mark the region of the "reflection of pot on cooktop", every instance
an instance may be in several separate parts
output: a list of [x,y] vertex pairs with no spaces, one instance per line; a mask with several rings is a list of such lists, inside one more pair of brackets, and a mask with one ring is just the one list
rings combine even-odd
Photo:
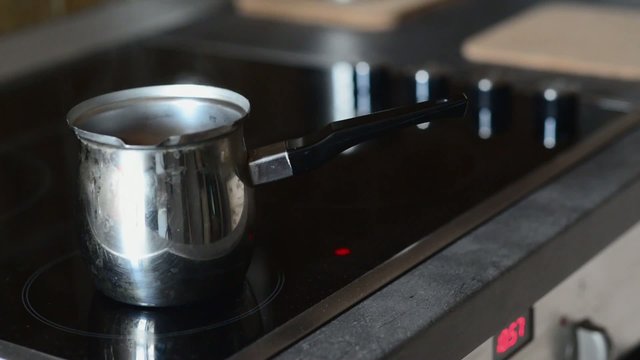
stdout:
[[[112,358],[153,358],[153,354],[167,358],[184,358],[188,353],[198,357],[206,354],[208,358],[226,357],[241,348],[241,344],[253,341],[272,329],[271,303],[280,293],[284,285],[283,273],[274,272],[267,257],[261,250],[257,249],[240,293],[236,296],[183,307],[145,308],[125,304],[109,299],[96,290],[78,253],[71,254],[53,261],[36,271],[28,280],[23,289],[23,302],[28,312],[42,322],[61,331],[89,338],[89,357]],[[56,286],[64,280],[67,286]]]
[[[89,352],[91,357],[120,359],[121,358],[182,358],[192,354],[230,354],[238,350],[237,344],[257,338],[270,328],[260,313],[260,301],[252,291],[251,287],[247,282],[239,298],[223,303],[212,303],[186,307],[164,308],[143,308],[119,303],[98,293],[94,296],[89,316],[89,329],[97,334],[104,334],[91,340]],[[219,331],[221,327],[226,327],[225,331]]]

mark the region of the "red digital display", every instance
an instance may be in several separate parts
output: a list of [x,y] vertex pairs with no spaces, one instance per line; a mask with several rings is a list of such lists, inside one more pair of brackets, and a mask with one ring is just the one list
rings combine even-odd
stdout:
[[526,317],[519,317],[518,319],[509,325],[509,327],[502,330],[496,341],[496,353],[504,353],[514,347],[520,338],[524,337],[526,334]]
[[494,359],[499,360],[506,359],[518,350],[529,341],[531,340],[532,334],[532,329],[531,322],[532,316],[531,311],[526,315],[520,316],[499,332],[494,338]]
[[342,247],[343,248],[338,248],[334,250],[334,254],[337,256],[346,256],[350,254],[351,252],[352,251],[348,248]]

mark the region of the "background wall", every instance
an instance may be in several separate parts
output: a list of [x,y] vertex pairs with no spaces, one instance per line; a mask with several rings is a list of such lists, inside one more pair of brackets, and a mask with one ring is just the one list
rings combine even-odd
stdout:
[[110,0],[0,0],[0,35],[35,24],[54,18],[75,12]]

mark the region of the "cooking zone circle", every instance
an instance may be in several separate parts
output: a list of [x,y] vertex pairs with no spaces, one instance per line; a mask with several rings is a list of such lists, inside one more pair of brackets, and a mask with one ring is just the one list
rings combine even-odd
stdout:
[[74,252],[48,263],[30,276],[22,290],[22,302],[27,311],[38,320],[56,329],[78,335],[107,339],[130,339],[139,337],[141,331],[155,338],[162,338],[189,335],[218,328],[238,322],[261,311],[278,296],[284,285],[284,274],[279,273],[271,279],[264,296],[257,295],[250,281],[246,280],[240,294],[236,295],[234,299],[221,303],[205,303],[187,307],[150,308],[140,307],[119,303],[104,296],[94,289],[92,281],[88,274],[82,270],[83,264],[79,252]]

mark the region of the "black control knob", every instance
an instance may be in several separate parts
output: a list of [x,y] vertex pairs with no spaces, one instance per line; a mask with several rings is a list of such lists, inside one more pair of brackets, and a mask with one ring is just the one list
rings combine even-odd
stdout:
[[355,63],[339,62],[332,65],[329,76],[330,85],[329,90],[332,104],[331,108],[333,113],[330,117],[332,122],[360,115],[364,115],[390,107],[389,94],[389,70],[383,66],[379,66],[363,61]]
[[512,92],[511,88],[506,82],[489,78],[482,78],[477,81],[473,90],[472,96],[475,106],[475,114],[477,122],[477,126],[478,136],[484,139],[488,139],[495,134],[508,129],[512,110]]
[[[429,70],[425,68],[415,70],[410,78],[410,82],[409,86],[412,102],[422,102],[445,98],[449,96],[449,81],[443,72],[435,70]],[[430,124],[429,122],[425,122],[425,123],[417,125],[419,129],[424,129],[428,128]]]
[[575,137],[577,130],[577,120],[579,107],[577,94],[573,91],[565,87],[555,86],[557,87],[546,87],[537,94],[535,98],[535,116],[538,138],[546,148],[550,149],[554,148],[560,144],[571,142]]
[[389,72],[387,68],[379,65],[374,65],[361,61],[354,65],[353,77],[356,115],[364,115],[390,107],[389,100]]
[[411,84],[412,92],[415,102],[420,102],[438,99],[445,98],[449,95],[449,83],[447,78],[442,71],[430,70],[424,68],[416,70],[413,74]]
[[611,353],[612,343],[605,329],[594,324],[588,320],[585,320],[572,325],[572,336],[571,341],[567,349],[566,356],[566,360],[609,360]]
[[[450,96],[449,88],[451,83],[444,70],[436,66],[429,66],[427,67],[411,67],[398,70],[391,73],[390,80],[389,98],[391,102],[391,107],[408,106],[420,102],[429,101],[446,98]],[[423,130],[429,127],[430,123],[426,122],[416,126]]]
[[420,102],[444,98],[449,97],[449,80],[445,73],[440,69],[425,67],[413,68],[404,69],[393,74],[393,93],[391,94],[394,106],[405,106]]

